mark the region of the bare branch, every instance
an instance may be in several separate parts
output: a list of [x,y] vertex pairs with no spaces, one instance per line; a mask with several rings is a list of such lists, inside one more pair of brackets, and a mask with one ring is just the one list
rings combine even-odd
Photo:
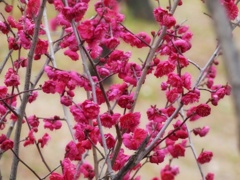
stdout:
[[[14,141],[14,152],[16,155],[13,159],[10,178],[12,180],[16,179],[19,159],[17,158],[19,154],[19,149],[21,133],[22,125],[23,118],[28,100],[29,94],[29,92],[25,92],[23,96],[23,100],[21,104],[19,109],[19,113],[16,130]],[[41,20],[46,2],[46,0],[43,0],[39,11],[34,30],[33,39],[32,43],[28,56],[28,64],[26,70],[25,78],[24,91],[28,91],[30,87],[31,74],[32,70],[32,64],[34,53],[38,39],[38,37],[40,29]]]

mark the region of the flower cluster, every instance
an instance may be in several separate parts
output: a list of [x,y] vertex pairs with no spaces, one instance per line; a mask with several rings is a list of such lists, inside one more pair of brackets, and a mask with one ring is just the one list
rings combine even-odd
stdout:
[[[215,84],[218,62],[214,58],[209,59],[206,67],[200,68],[196,63],[189,60],[187,53],[192,47],[192,33],[186,23],[178,24],[174,15],[175,9],[185,4],[180,0],[173,1],[174,5],[170,3],[168,7],[157,6],[153,11],[154,19],[159,27],[158,31],[134,33],[124,25],[124,15],[120,12],[119,3],[114,0],[97,0],[94,5],[88,0],[47,0],[48,4],[57,15],[50,22],[51,31],[62,31],[61,36],[53,43],[48,25],[41,22],[45,0],[21,0],[18,7],[22,14],[18,19],[8,13],[12,11],[13,7],[5,2],[5,10],[7,14],[0,23],[0,33],[7,38],[9,52],[2,66],[0,71],[4,70],[3,85],[0,86],[0,129],[9,132],[0,136],[0,156],[8,150],[13,150],[15,159],[19,160],[18,150],[21,143],[27,151],[29,145],[36,145],[41,158],[48,170],[48,175],[51,180],[59,180],[83,178],[88,179],[133,179],[138,180],[142,177],[136,175],[147,162],[152,165],[161,164],[161,169],[158,176],[152,179],[173,180],[180,173],[180,168],[174,165],[175,161],[186,156],[187,150],[190,146],[198,166],[212,161],[213,153],[207,150],[197,153],[192,146],[191,138],[205,137],[211,129],[207,126],[197,127],[193,122],[207,117],[211,114],[213,106],[217,106],[224,97],[231,94],[231,85]],[[62,169],[62,174],[54,168],[49,168],[42,154],[42,148],[46,151],[48,143],[56,143],[51,138],[52,133],[60,133],[64,126],[68,126],[71,136],[66,145],[59,165]],[[42,96],[49,98],[60,97],[57,103],[63,107],[63,113],[53,112],[46,99],[45,104],[51,116],[42,118],[40,114],[40,109],[34,114],[28,110],[27,106],[35,106]],[[139,98],[143,87],[149,81],[156,82],[163,103],[151,104],[141,107],[142,102]],[[67,59],[60,63],[79,63],[74,61],[80,61],[83,66],[77,72],[64,66],[58,69],[57,64],[62,58],[56,60],[55,55],[59,50]],[[238,12],[236,1],[232,0],[221,0],[230,20],[236,19]],[[141,49],[149,51],[144,61],[134,61],[130,53],[124,46]],[[104,85],[104,81],[112,76],[119,81],[108,86]],[[197,80],[188,69],[190,66],[200,70]],[[201,172],[205,179],[214,180],[214,173]],[[25,138],[21,139],[17,136],[21,131],[23,125],[27,128]],[[32,76],[33,64],[40,65],[36,78]],[[9,138],[16,123],[15,142]],[[90,19],[87,12],[91,7],[95,14]],[[22,75],[24,68],[26,70],[25,81]],[[208,96],[201,98],[204,90]],[[25,166],[37,175],[31,167]],[[22,52],[29,51],[28,57]],[[96,74],[90,74],[91,68]],[[19,54],[16,58],[12,53]],[[88,161],[89,156],[94,161]],[[191,123],[191,130],[187,123]],[[33,36],[38,32],[38,37]],[[44,19],[48,18],[44,13]]]

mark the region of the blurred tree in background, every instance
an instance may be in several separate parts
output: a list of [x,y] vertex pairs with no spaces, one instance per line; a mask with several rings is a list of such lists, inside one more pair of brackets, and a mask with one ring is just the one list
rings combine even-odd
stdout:
[[153,12],[153,8],[149,0],[121,0],[119,1],[124,1],[126,4],[129,10],[132,14],[133,16],[137,18],[146,20],[150,21],[154,21],[153,13],[151,12]]

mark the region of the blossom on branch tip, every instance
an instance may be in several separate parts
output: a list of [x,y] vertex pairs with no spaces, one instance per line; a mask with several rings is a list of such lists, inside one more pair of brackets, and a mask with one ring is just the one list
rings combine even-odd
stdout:
[[179,27],[177,32],[179,33],[177,34],[182,34],[187,32],[189,30],[189,26],[183,25]]
[[184,105],[186,105],[194,103],[199,101],[200,97],[200,92],[199,90],[195,88],[195,89],[189,91],[182,96],[181,101]]
[[64,55],[65,55],[69,57],[74,61],[75,61],[79,60],[79,56],[78,53],[69,49],[68,49],[64,51]]
[[194,121],[199,119],[202,117],[196,114],[196,106],[194,106],[190,108],[187,110],[187,117],[190,117],[190,121]]
[[66,106],[71,106],[72,104],[72,98],[69,96],[62,96],[60,101],[61,103],[62,104]]
[[131,150],[137,150],[143,141],[146,137],[148,133],[143,129],[138,128],[136,129],[135,129],[133,133],[127,133],[123,134],[122,140],[123,138],[123,143],[125,146],[126,147]]
[[232,20],[233,20],[238,16],[239,10],[237,4],[236,5],[235,0],[221,0],[222,5],[224,6],[229,19]]
[[182,143],[180,143],[172,145],[168,145],[167,148],[168,152],[170,153],[173,158],[176,158],[185,156],[186,144],[187,141],[185,140],[183,140]]
[[218,104],[219,100],[224,98],[226,94],[227,95],[230,95],[231,93],[231,86],[229,86],[228,84],[224,86],[220,85],[215,85],[211,87],[212,92],[211,95],[212,99],[211,100],[212,105],[216,106]]
[[197,106],[196,109],[196,114],[202,117],[206,117],[206,116],[210,115],[211,111],[211,109],[209,105],[205,104],[201,104]]
[[[105,134],[104,135],[104,136],[106,140],[106,144],[108,149],[110,149],[114,148],[116,142],[113,136],[109,133]],[[102,139],[100,135],[99,137],[99,141],[101,145],[102,146],[103,146]]]
[[146,126],[146,128],[148,132],[149,135],[150,133],[151,137],[155,138],[160,130],[162,129],[163,125],[163,123],[156,122],[154,121],[150,121]]
[[176,65],[179,65],[181,68],[186,67],[189,65],[189,62],[187,58],[182,55],[175,53],[172,52],[170,56],[169,61]]
[[100,119],[103,126],[109,128],[110,128],[116,124],[118,120],[121,115],[119,113],[115,113],[111,115],[108,113],[104,113],[100,115]]
[[165,10],[163,8],[159,7],[159,8],[154,9],[154,16],[156,20],[156,21],[160,23],[160,25],[165,26],[168,28],[170,28],[176,24],[176,21],[174,17]]
[[8,88],[5,86],[0,86],[0,98],[4,98],[7,94]]
[[5,9],[6,12],[9,13],[12,11],[13,7],[12,5],[6,4],[4,9]]
[[135,35],[129,32],[122,32],[120,35],[123,40],[127,43],[128,43],[132,46],[137,46],[135,47],[140,48],[148,46],[150,44],[151,40],[150,36],[146,33],[145,32],[141,32]]
[[41,148],[43,148],[47,143],[50,139],[50,137],[48,133],[45,133],[42,138],[38,139],[38,143],[41,144]]
[[8,139],[6,135],[4,134],[3,133],[0,137],[0,148],[2,151],[6,151],[13,148],[14,142],[12,140]]
[[97,118],[98,115],[100,111],[100,109],[99,105],[94,102],[89,100],[85,100],[81,105],[82,110],[86,118],[90,120]]
[[214,174],[212,173],[208,173],[206,176],[206,180],[214,180]]
[[84,178],[93,179],[95,176],[94,170],[92,166],[89,164],[85,162],[85,163],[82,164],[80,168],[80,174],[83,174],[84,176]]
[[0,149],[4,151],[6,151],[13,148],[14,142],[12,140],[8,139],[4,141],[1,143]]
[[0,144],[2,144],[6,139],[7,141],[7,136],[5,134],[1,134],[0,139]]
[[161,61],[160,64],[159,62],[156,68],[156,70],[154,74],[156,77],[161,77],[165,75],[167,75],[172,72],[173,72],[176,66],[177,65],[175,65],[168,60],[164,61]]
[[54,94],[56,93],[56,82],[52,80],[47,80],[49,81],[45,81],[42,87],[43,92],[48,93],[46,94],[51,94],[49,93]]
[[[37,55],[41,57],[41,55],[46,54],[48,49],[48,41],[39,39],[38,40],[35,50],[35,57]],[[36,60],[39,60],[37,59],[33,58]]]
[[167,99],[170,103],[174,103],[179,97],[181,92],[180,93],[178,88],[174,88],[171,90],[166,92]]
[[126,63],[125,67],[121,69],[118,75],[118,77],[122,79],[126,82],[132,84],[130,85],[136,86],[138,81],[142,74],[142,71],[141,66],[135,63]]
[[17,28],[18,26],[18,24],[15,20],[10,14],[7,18],[8,24],[13,28]]
[[62,13],[59,13],[56,17],[51,20],[50,21],[50,29],[54,31],[56,31],[58,26],[68,27],[70,26],[70,22],[65,19]]
[[38,96],[38,92],[36,91],[34,91],[29,95],[28,102],[31,103],[36,100]]
[[14,66],[17,70],[18,69],[21,67],[27,67],[28,61],[26,58],[21,57],[15,61],[14,62]]
[[138,41],[141,41],[137,43],[136,46],[139,48],[146,47],[144,46],[150,45],[151,41],[151,40],[150,36],[146,33],[145,32],[141,32],[135,35],[139,38],[141,39]]
[[160,173],[161,177],[161,180],[174,180],[176,175],[179,174],[179,168],[175,166],[166,165],[161,171]]
[[161,110],[159,109],[155,106],[151,106],[147,111],[148,120],[150,120],[156,122],[162,123],[165,122],[168,116],[164,111],[165,110]]
[[197,160],[200,164],[204,164],[210,162],[213,156],[213,153],[210,151],[204,151],[198,156]]
[[[63,176],[64,180],[67,180],[74,179],[74,177],[78,178],[79,176],[79,174],[77,174],[76,173],[76,165],[72,163],[71,163],[70,159],[66,158],[61,162],[63,171]],[[76,176],[74,175],[76,174]]]
[[61,128],[62,126],[62,125],[61,121],[60,121],[58,116],[54,116],[53,118],[45,119],[43,119],[44,123],[44,128],[47,128],[51,130],[52,131],[55,129],[56,130]]
[[0,104],[0,115],[3,116],[7,113],[7,109],[4,105]]
[[113,49],[117,47],[120,43],[120,41],[115,37],[109,37],[111,38],[103,39],[102,42],[108,49]]
[[89,20],[86,20],[82,22],[81,23],[77,28],[82,39],[85,40],[91,40],[93,38],[94,34],[94,30],[95,28],[93,24],[93,21]]
[[182,39],[179,39],[173,42],[174,47],[172,48],[175,49],[176,52],[179,52],[180,50],[180,53],[183,53],[187,51],[191,48],[191,46],[190,42],[186,41]]
[[120,125],[122,129],[127,131],[128,132],[133,132],[136,128],[139,125],[140,121],[141,114],[138,112],[133,112],[135,113],[130,113],[126,114],[121,117],[120,118]]
[[111,101],[117,99],[127,91],[128,86],[125,82],[122,84],[115,84],[111,85],[108,91],[107,92],[108,99]]
[[12,68],[9,68],[6,74],[5,73],[5,78],[4,82],[6,86],[16,86],[20,85],[20,78],[16,71]]
[[198,136],[203,137],[207,135],[210,129],[208,126],[205,126],[201,128],[194,128],[193,131],[194,135],[200,135]]
[[8,41],[7,39],[8,43],[8,46],[9,50],[13,49],[14,50],[18,50],[20,48],[19,44],[18,44],[16,39],[12,37],[8,37]]
[[33,133],[34,133],[34,129],[33,129],[29,131],[28,136],[24,142],[23,146],[25,146],[23,147],[27,146],[31,144],[34,144],[35,140],[35,137]]
[[6,23],[1,21],[0,22],[0,32],[2,32],[4,34],[8,34],[9,30],[9,29]]
[[72,141],[71,141],[66,145],[65,150],[65,158],[69,158],[71,160],[80,160],[82,159],[82,155],[85,151],[85,150],[82,146],[81,144],[77,144]]
[[84,114],[82,109],[81,108],[81,104],[76,104],[78,105],[73,105],[70,107],[70,111],[74,117],[74,119],[76,122],[85,123],[87,123],[85,124],[89,123],[89,121]]
[[27,121],[31,128],[36,129],[38,128],[40,121],[39,123],[39,118],[34,115],[30,116],[27,118]]
[[131,95],[124,95],[120,96],[117,102],[120,107],[123,108],[131,109],[132,105],[134,102],[133,98],[133,94],[129,94]]
[[127,161],[128,161],[129,157],[128,155],[124,154],[124,149],[120,149],[119,153],[118,153],[117,157],[113,166],[113,170],[117,171],[121,169]]
[[49,178],[51,179],[49,180],[64,180],[63,176],[55,172],[52,172]]
[[72,7],[66,7],[66,6],[61,9],[61,13],[62,13],[65,19],[71,22],[74,18],[76,21],[80,21],[83,17],[88,7],[88,4],[83,2],[79,2],[77,3]]
[[154,152],[150,157],[150,161],[151,163],[155,163],[158,164],[163,162],[166,154],[164,151],[165,150],[154,150]]
[[38,11],[40,7],[40,0],[29,0],[27,4],[27,8],[26,12],[29,17],[36,17],[38,13]]
[[183,84],[181,77],[179,75],[172,72],[173,73],[169,73],[168,76],[167,83],[171,85],[173,87],[180,88],[184,85]]
[[168,28],[170,28],[176,24],[176,20],[173,16],[172,14],[165,14],[163,18],[163,20],[160,24],[167,27]]

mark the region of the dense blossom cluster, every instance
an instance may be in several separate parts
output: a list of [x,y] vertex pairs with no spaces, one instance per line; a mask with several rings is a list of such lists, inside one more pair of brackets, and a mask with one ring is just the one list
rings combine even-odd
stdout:
[[[63,34],[56,42],[58,50],[62,49],[64,55],[69,57],[73,61],[81,61],[84,66],[83,71],[74,71],[66,69],[58,69],[55,64],[54,55],[49,49],[52,45],[47,36],[48,28],[42,23],[39,29],[38,38],[35,45],[33,43],[33,37],[36,30],[36,21],[39,17],[42,0],[21,0],[19,8],[22,12],[22,16],[18,19],[8,14],[0,23],[0,32],[7,37],[9,51],[8,60],[12,52],[17,52],[19,57],[15,60],[11,57],[12,63],[6,70],[0,89],[0,130],[7,129],[7,124],[18,122],[21,118],[29,130],[25,138],[20,141],[27,151],[28,146],[36,144],[38,148],[46,148],[47,144],[52,142],[47,130],[59,132],[66,121],[73,137],[66,146],[61,162],[62,173],[52,171],[49,175],[50,180],[61,180],[83,178],[89,179],[113,177],[120,172],[124,180],[133,179],[138,180],[142,177],[135,175],[144,164],[141,160],[145,159],[149,163],[162,165],[158,176],[152,179],[173,180],[180,172],[179,167],[173,165],[175,160],[186,155],[186,149],[190,147],[189,136],[205,137],[211,129],[207,126],[196,127],[191,130],[187,125],[188,121],[192,122],[210,115],[212,106],[216,106],[226,95],[230,95],[231,89],[230,85],[215,84],[217,60],[211,59],[208,67],[203,70],[198,83],[194,82],[191,74],[187,71],[186,67],[196,65],[190,62],[185,54],[192,47],[191,40],[193,35],[188,26],[178,23],[174,16],[174,7],[156,7],[153,12],[154,17],[159,26],[159,30],[150,34],[145,32],[133,33],[123,25],[124,15],[119,12],[118,2],[114,0],[98,0],[94,6],[95,15],[91,18],[86,18],[86,13],[90,5],[90,0],[77,1],[73,0],[48,0],[47,2],[57,13],[56,17],[51,20],[51,31],[62,29]],[[71,113],[70,122],[68,116],[61,118],[57,113],[50,117],[41,118],[36,114],[29,115],[25,108],[22,118],[18,110],[21,106],[23,94],[27,94],[27,103],[32,103],[38,100],[38,93],[46,93],[49,97],[53,94],[59,94],[59,103]],[[158,86],[159,90],[166,94],[162,98],[166,106],[150,105],[146,112],[135,108],[138,98],[138,94],[141,88],[149,80],[145,77],[150,74],[161,82]],[[46,75],[44,82],[29,82],[30,89],[21,89],[25,79],[18,73],[29,67],[31,59],[21,54],[22,50],[30,51],[32,46],[35,46],[33,60],[45,61],[43,57],[48,58],[39,76]],[[131,52],[126,51],[119,47],[119,43],[126,43],[133,47],[149,49],[149,54],[144,62],[131,61]],[[238,9],[235,0],[221,0],[222,4],[225,8],[230,20],[237,19]],[[15,142],[10,138],[9,134],[0,134],[0,154],[10,150],[14,151]],[[204,149],[195,160],[200,166],[211,161],[213,153]],[[129,155],[129,150],[146,153],[141,159],[137,159],[126,172],[121,171],[133,158],[135,153]],[[87,92],[87,97],[79,102],[75,95],[79,88]],[[111,76],[119,78],[118,82],[106,87],[102,83]],[[94,163],[88,163],[87,159],[90,150],[94,152]],[[209,92],[209,97],[206,102],[201,99],[202,90]],[[10,13],[14,7],[5,2],[5,12]],[[208,180],[214,180],[214,173],[206,173],[204,178]],[[90,75],[87,63],[91,64],[96,75]],[[47,131],[37,139],[40,127],[43,127]],[[185,4],[179,0],[175,5],[180,6]],[[108,48],[108,54],[103,54],[104,48]],[[165,159],[170,159],[169,163]]]

